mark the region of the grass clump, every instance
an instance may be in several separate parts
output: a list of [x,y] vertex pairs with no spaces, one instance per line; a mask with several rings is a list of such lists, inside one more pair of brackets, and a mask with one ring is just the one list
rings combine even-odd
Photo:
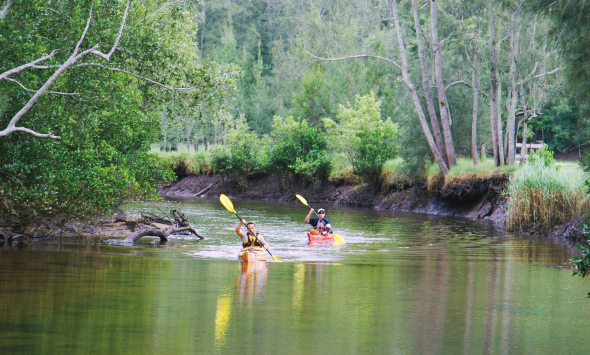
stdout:
[[587,187],[588,174],[576,166],[565,168],[557,167],[551,157],[542,150],[531,155],[530,162],[513,173],[507,186],[508,204],[507,208],[508,226],[511,230],[523,230],[533,228],[542,231],[549,230],[552,226],[566,222],[579,215],[581,211],[587,204]]

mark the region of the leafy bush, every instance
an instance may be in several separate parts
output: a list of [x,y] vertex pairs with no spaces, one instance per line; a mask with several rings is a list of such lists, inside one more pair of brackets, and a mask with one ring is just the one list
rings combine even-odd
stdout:
[[267,154],[267,165],[268,170],[281,172],[290,171],[313,181],[317,183],[329,176],[331,169],[330,155],[327,150],[326,136],[313,126],[309,126],[306,120],[297,120],[290,116],[284,118],[276,115],[273,120],[273,131],[271,134]]
[[379,189],[383,179],[382,175],[383,167],[387,161],[397,157],[397,147],[395,140],[400,134],[397,124],[392,123],[390,117],[383,121],[380,114],[379,103],[376,99],[373,92],[361,97],[357,95],[354,105],[347,104],[347,106],[339,105],[338,112],[339,124],[328,118],[324,119],[330,144],[346,154],[353,168],[353,172],[371,182],[376,193]]
[[531,153],[528,159],[528,163],[534,165],[542,165],[548,167],[555,166],[555,160],[553,156],[553,151],[550,151],[547,144],[544,144],[542,149],[540,149]]
[[215,172],[221,174],[228,174],[243,175],[249,173],[258,166],[256,158],[258,152],[262,149],[255,132],[249,132],[249,127],[242,116],[235,123],[234,127],[230,128],[225,137],[225,145],[213,145],[209,151],[211,164]]

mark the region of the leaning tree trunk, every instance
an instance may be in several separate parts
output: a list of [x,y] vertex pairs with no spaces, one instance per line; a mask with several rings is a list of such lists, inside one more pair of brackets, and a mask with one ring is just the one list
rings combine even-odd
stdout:
[[472,64],[472,80],[473,100],[472,123],[472,130],[471,134],[472,138],[471,147],[471,152],[474,166],[478,164],[477,141],[477,129],[478,111],[479,82],[479,78],[475,64],[477,61],[478,52],[477,54],[477,50],[474,54]]
[[508,165],[514,164],[515,160],[515,123],[516,119],[515,115],[518,98],[518,91],[516,85],[516,61],[518,46],[517,36],[515,36],[515,30],[511,28],[510,36],[511,56],[511,62],[509,78],[510,104],[507,119],[508,147]]
[[[502,131],[502,126],[501,103],[502,99],[501,78],[500,78],[498,66],[496,66],[496,70],[497,92],[496,97],[497,101],[496,105],[497,111],[497,121],[498,121],[497,125],[498,145],[499,163],[500,167],[504,165],[505,161],[503,146]],[[499,49],[498,47],[495,53],[499,53]],[[498,46],[499,48],[499,40],[498,42]]]
[[438,30],[437,9],[436,0],[431,0],[431,13],[432,35],[436,84],[439,104],[439,111],[443,128],[444,139],[449,168],[457,164],[456,153],[455,153],[448,107],[448,103],[443,79],[442,62],[442,57],[441,48],[438,36]]
[[411,81],[409,74],[406,51],[397,10],[396,0],[392,0],[392,10],[394,21],[402,63],[401,69],[403,80],[410,92],[424,133],[431,151],[443,174],[448,174],[448,168],[443,158],[441,153],[438,149],[434,140],[423,111],[419,97],[414,86]]
[[445,147],[432,98],[431,87],[428,75],[429,71],[426,63],[424,42],[423,41],[420,22],[419,11],[417,3],[417,0],[412,0],[412,5],[413,9],[418,51],[422,73],[422,84],[424,92],[424,96],[435,141],[438,149],[446,163],[448,164],[448,160]]

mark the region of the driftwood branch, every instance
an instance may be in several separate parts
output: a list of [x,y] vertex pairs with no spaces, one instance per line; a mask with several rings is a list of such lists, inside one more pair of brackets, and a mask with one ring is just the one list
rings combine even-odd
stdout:
[[197,236],[198,238],[203,239],[192,227],[181,227],[177,228],[170,228],[166,229],[154,228],[143,228],[137,231],[130,236],[125,239],[126,242],[135,242],[141,238],[146,236],[159,237],[160,241],[167,242],[169,236],[178,233],[188,231]]
[[[142,220],[136,224],[141,225],[145,225],[124,240],[124,241],[133,243],[145,236],[159,237],[162,242],[168,241],[168,237],[171,235],[183,232],[189,232],[201,239],[205,239],[199,235],[193,227],[191,221],[181,212],[176,209],[170,211],[170,214],[174,220],[167,220],[166,218],[148,213],[142,213]],[[151,222],[155,222],[169,225],[169,228],[159,228],[153,225]]]
[[203,194],[207,191],[213,186],[214,186],[215,182],[211,184],[205,188],[195,194],[197,196],[199,196]]

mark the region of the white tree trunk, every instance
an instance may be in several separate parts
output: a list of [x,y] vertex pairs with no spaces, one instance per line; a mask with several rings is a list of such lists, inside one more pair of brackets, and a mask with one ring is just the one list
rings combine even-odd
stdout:
[[448,113],[448,104],[443,77],[442,64],[442,58],[441,47],[439,42],[438,33],[437,6],[436,0],[431,0],[432,43],[434,52],[435,74],[439,105],[439,111],[443,128],[443,132],[449,168],[457,164],[456,154],[455,153],[450,121]]
[[422,128],[430,148],[443,174],[448,174],[448,168],[440,152],[437,147],[427,122],[416,90],[412,83],[409,75],[406,51],[401,30],[397,8],[396,0],[392,0],[392,10],[394,21],[402,63],[402,67],[401,65],[403,79],[411,94],[415,107],[417,111]]

